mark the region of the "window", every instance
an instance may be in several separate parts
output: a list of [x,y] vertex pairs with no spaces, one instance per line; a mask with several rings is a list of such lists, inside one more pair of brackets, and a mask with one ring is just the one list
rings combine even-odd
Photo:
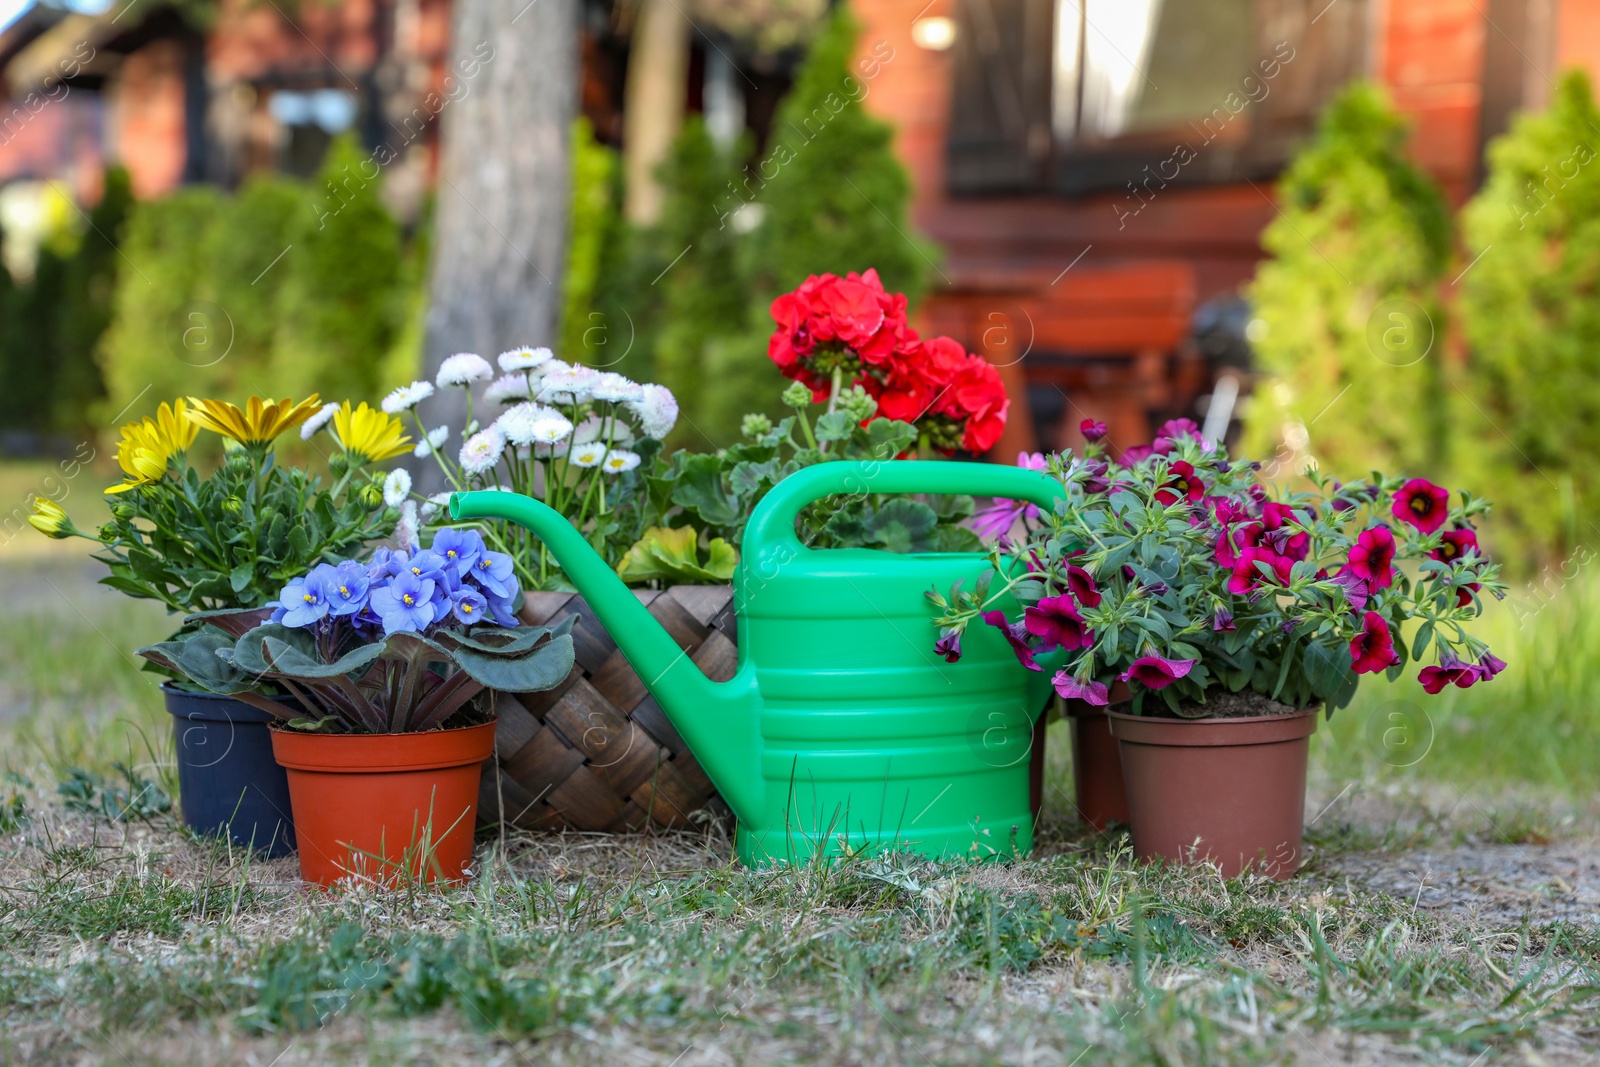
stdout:
[[1131,0],[960,0],[947,171],[951,192],[1055,191],[1065,193],[1120,187],[1149,167],[1177,157],[1182,165],[1166,164],[1166,181],[1232,181],[1275,173],[1336,88],[1365,68],[1366,0]]

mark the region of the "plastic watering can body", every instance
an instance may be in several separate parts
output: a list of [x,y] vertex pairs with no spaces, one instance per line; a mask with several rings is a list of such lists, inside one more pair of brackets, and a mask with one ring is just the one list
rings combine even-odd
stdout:
[[500,517],[520,522],[541,536],[603,622],[737,816],[736,850],[746,863],[805,862],[819,855],[897,848],[930,856],[985,858],[1026,853],[1033,843],[1028,778],[1032,723],[1050,695],[1050,668],[1032,673],[1020,665],[1002,634],[987,625],[967,628],[960,663],[948,664],[932,650],[938,632],[925,593],[963,581],[970,590],[990,565],[979,553],[900,554],[870,549],[809,550],[794,534],[801,508],[822,496],[841,493],[967,493],[1029,500],[1049,510],[1062,493],[1058,484],[1040,472],[982,464],[912,461],[836,462],[800,470],[773,488],[757,507],[746,529],[735,584],[740,664],[733,680],[711,683],[563,517],[535,501],[501,492],[456,494],[451,511],[457,518]]

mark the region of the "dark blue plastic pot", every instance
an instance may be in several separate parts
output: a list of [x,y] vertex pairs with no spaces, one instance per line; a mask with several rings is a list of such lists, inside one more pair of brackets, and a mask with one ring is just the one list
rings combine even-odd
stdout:
[[235,843],[272,859],[290,854],[295,850],[287,775],[274,759],[268,723],[274,720],[267,713],[234,698],[207,693],[185,692],[166,682],[162,687],[168,711],[174,718],[180,803],[185,823],[199,833],[215,836],[227,835]]

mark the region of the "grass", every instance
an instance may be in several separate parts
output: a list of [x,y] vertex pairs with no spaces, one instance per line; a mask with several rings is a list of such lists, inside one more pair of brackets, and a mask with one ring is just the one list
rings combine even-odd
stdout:
[[[1123,835],[1090,835],[1066,820],[1070,777],[1060,731],[1052,732],[1050,796],[1034,859],[979,867],[878,856],[791,871],[745,871],[718,835],[513,837],[484,844],[473,885],[450,891],[300,891],[294,861],[258,861],[182,832],[160,801],[170,792],[170,730],[153,684],[124,654],[172,627],[161,609],[96,590],[80,558],[39,555],[0,560],[0,577],[13,601],[0,633],[0,1063],[623,1063],[836,1062],[1130,1064],[1579,1062],[1600,1057],[1600,931],[1571,886],[1541,882],[1498,912],[1438,905],[1423,890],[1438,883],[1485,901],[1551,854],[1594,864],[1597,716],[1589,702],[1600,634],[1582,610],[1594,591],[1584,574],[1519,627],[1509,611],[1490,614],[1489,640],[1512,667],[1491,685],[1426,701],[1411,681],[1367,693],[1317,735],[1308,819],[1314,862],[1292,882],[1224,881],[1207,872],[1133,864]],[[1409,701],[1433,728],[1425,754],[1384,741],[1393,701]],[[1374,875],[1419,857],[1469,873],[1384,889]]]

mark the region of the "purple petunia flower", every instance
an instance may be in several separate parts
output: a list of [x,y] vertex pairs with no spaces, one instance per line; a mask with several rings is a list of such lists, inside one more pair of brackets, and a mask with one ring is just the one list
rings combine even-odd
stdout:
[[1077,699],[1096,706],[1106,706],[1108,702],[1108,689],[1106,685],[1092,680],[1082,681],[1068,674],[1065,670],[1061,670],[1052,678],[1052,683],[1057,693],[1067,699]]
[[947,663],[953,663],[958,662],[961,656],[961,631],[953,629],[944,631],[934,645],[934,649],[937,654],[944,658]]
[[1227,608],[1219,607],[1214,611],[1212,628],[1214,632],[1233,632],[1237,630],[1233,614]]
[[372,590],[370,596],[371,607],[381,618],[386,636],[398,632],[416,632],[424,630],[438,618],[438,609],[434,601],[436,583],[430,578],[423,578],[404,570],[384,584]]
[[1461,688],[1468,688],[1481,679],[1480,667],[1461,660],[1452,651],[1447,651],[1442,655],[1439,665],[1423,667],[1418,678],[1426,693],[1436,694],[1452,683]]
[[1153,655],[1148,655],[1135,660],[1121,677],[1122,681],[1135,681],[1149,689],[1156,690],[1163,689],[1187,675],[1198,661],[1194,659],[1175,660]]
[[1026,642],[1026,629],[1022,623],[1009,623],[1002,611],[994,610],[981,614],[982,621],[999,630],[1006,638],[1018,660],[1022,665],[1033,671],[1041,671],[1042,667],[1035,661],[1033,651]]
[[1506,668],[1507,664],[1486,649],[1479,661],[1477,668],[1481,680],[1486,681],[1491,680]]

